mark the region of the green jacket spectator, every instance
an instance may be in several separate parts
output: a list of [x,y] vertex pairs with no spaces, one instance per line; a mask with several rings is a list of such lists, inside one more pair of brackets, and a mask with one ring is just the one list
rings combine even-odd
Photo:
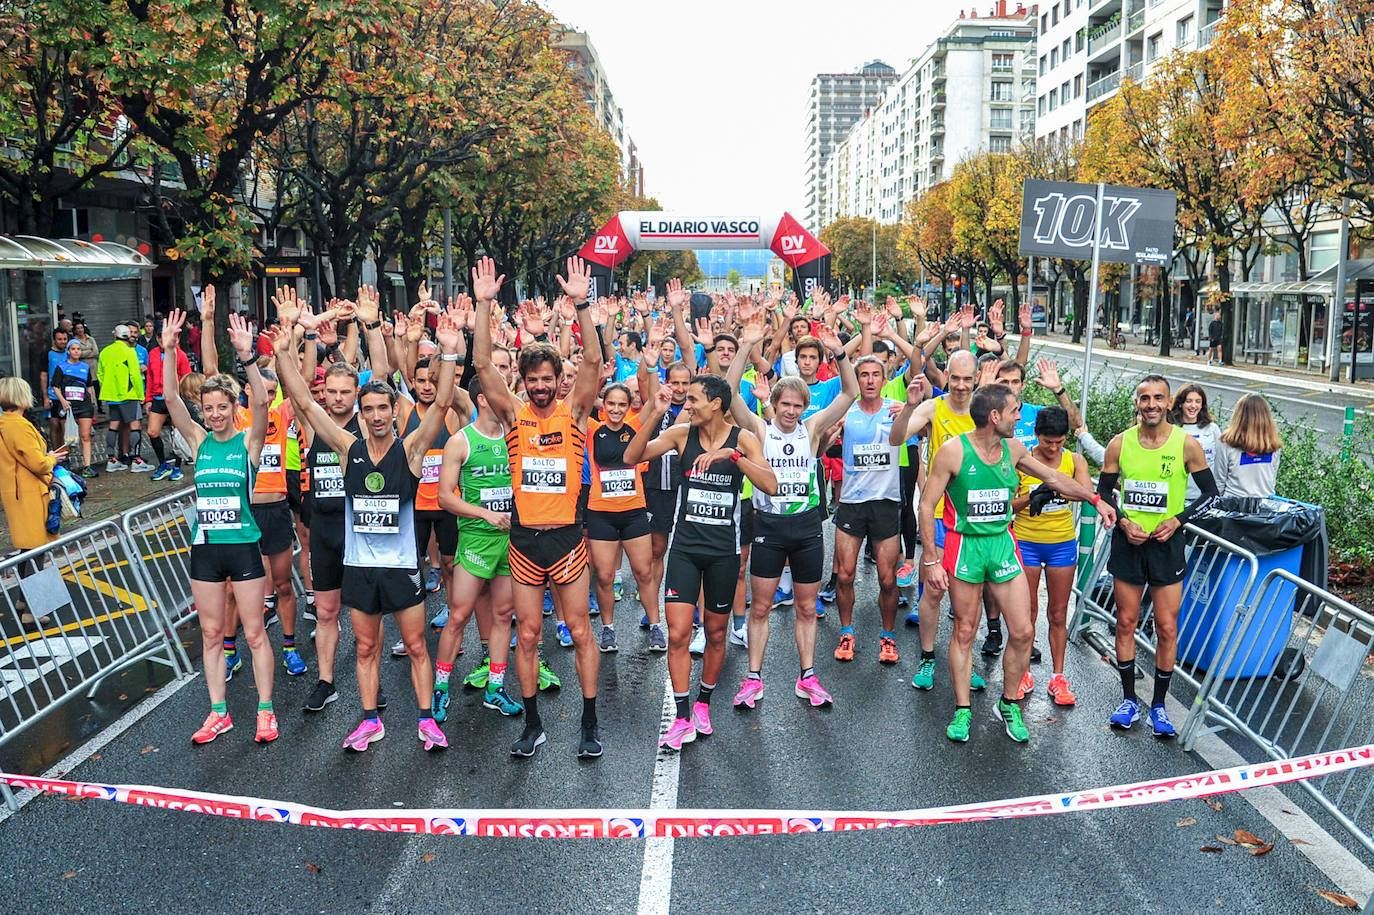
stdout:
[[132,401],[139,402],[144,401],[144,383],[143,372],[136,351],[129,341],[127,326],[121,325],[115,328],[115,341],[99,352],[97,374],[100,400],[107,403]]

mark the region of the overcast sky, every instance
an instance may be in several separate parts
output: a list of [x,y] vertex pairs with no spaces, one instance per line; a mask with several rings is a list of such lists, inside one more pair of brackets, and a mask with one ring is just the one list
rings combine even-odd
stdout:
[[[841,0],[832,3],[815,0],[698,0],[668,3],[639,0],[539,0],[565,24],[589,33],[644,164],[647,191],[669,209],[710,214],[724,207],[768,214],[788,210],[802,218],[802,173],[805,106],[811,78],[818,72],[848,72],[876,57],[901,71],[963,10],[975,6],[967,0]],[[986,16],[994,3],[984,0],[976,5],[980,15]]]

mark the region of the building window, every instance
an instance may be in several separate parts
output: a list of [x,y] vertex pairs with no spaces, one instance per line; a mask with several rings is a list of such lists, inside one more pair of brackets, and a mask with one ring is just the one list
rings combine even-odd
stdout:
[[1060,97],[1063,103],[1067,104],[1071,97],[1070,92],[1070,83],[1066,80],[1062,85],[1060,91]]
[[1011,138],[1006,136],[991,136],[989,139],[989,151],[995,153],[1008,153],[1011,149]]
[[1048,98],[1048,107],[1051,112],[1057,108],[1057,89],[1051,89]]
[[1073,98],[1078,98],[1082,96],[1083,90],[1083,82],[1084,78],[1081,74],[1074,77],[1073,86]]
[[1059,48],[1055,48],[1051,50],[1050,67],[1053,69],[1058,66],[1059,60]]
[[1051,24],[1053,25],[1057,25],[1059,21],[1059,10],[1057,6],[1052,9]]
[[1009,52],[994,52],[991,56],[993,69],[1000,70],[1011,70],[1014,66],[1014,54]]
[[1071,38],[1066,38],[1061,47],[1061,59],[1067,61],[1071,55]]
[[1191,14],[1178,21],[1176,28],[1176,46],[1182,48],[1190,47],[1193,43],[1194,27],[1194,17]]
[[997,101],[1010,101],[1012,98],[1012,83],[1003,81],[996,81],[991,83],[991,99]]
[[1038,112],[1040,116],[1044,116],[1046,113],[1046,97],[1042,95],[1038,100]]
[[1146,44],[1146,62],[1152,62],[1158,58],[1161,52],[1162,46],[1162,32],[1158,32],[1148,37]]
[[1337,263],[1339,243],[1339,233],[1335,230],[1321,232],[1313,232],[1310,244],[1311,252],[1309,260],[1309,270],[1314,273],[1333,266]]
[[1083,121],[1081,119],[1073,121],[1073,135],[1076,137],[1081,138],[1083,134]]
[[1009,130],[1012,129],[1012,110],[1004,108],[993,108],[990,113],[990,128],[995,129]]
[[1043,76],[1046,72],[1046,58],[1043,54],[1039,58],[1039,75]]
[[1066,18],[1070,15],[1071,11],[1071,0],[1063,0],[1063,14]]
[[1048,13],[1042,14],[1040,18],[1041,32],[1043,34],[1048,31],[1049,26],[1048,21]]

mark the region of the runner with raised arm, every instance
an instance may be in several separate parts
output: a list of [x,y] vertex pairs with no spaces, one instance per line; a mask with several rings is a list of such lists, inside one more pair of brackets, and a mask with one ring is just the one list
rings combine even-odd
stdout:
[[[229,338],[249,381],[253,421],[247,430],[236,429],[235,418],[239,394],[238,382],[230,375],[218,374],[205,380],[201,393],[201,408],[207,429],[193,420],[177,389],[176,359],[164,359],[164,394],[171,422],[196,455],[195,473],[196,513],[191,533],[190,575],[193,599],[202,635],[203,664],[211,703],[210,715],[190,739],[197,744],[208,743],[234,727],[226,706],[226,660],[222,650],[227,594],[230,589],[239,605],[257,608],[261,603],[264,571],[258,545],[260,533],[251,513],[253,482],[267,426],[267,395],[254,357],[252,336],[243,318],[231,314]],[[261,614],[251,612],[243,619],[259,698],[255,739],[260,744],[276,740],[279,732],[272,702],[274,657]],[[162,344],[166,353],[175,351],[185,319],[184,311],[172,310],[163,325]]]
[[473,359],[489,407],[506,429],[513,495],[509,555],[518,632],[516,661],[525,708],[525,730],[510,749],[513,756],[531,758],[546,739],[537,704],[538,646],[542,631],[543,595],[546,584],[554,590],[574,643],[578,675],[584,696],[578,757],[597,758],[603,753],[596,712],[600,652],[592,635],[589,617],[589,558],[578,506],[581,488],[588,416],[594,405],[602,361],[600,334],[591,321],[589,295],[591,271],[579,257],[567,260],[567,278],[558,277],[559,284],[575,306],[585,353],[567,400],[556,398],[563,364],[557,350],[542,342],[522,347],[517,365],[529,401],[523,403],[508,391],[492,362],[491,313],[505,276],[497,274],[494,260],[484,257],[472,270],[472,292],[477,301]]
[[[343,466],[344,516],[344,564],[341,599],[350,606],[357,649],[356,666],[364,718],[342,745],[359,753],[386,734],[378,712],[379,672],[378,662],[383,614],[393,614],[407,649],[418,710],[418,736],[426,750],[444,749],[449,744],[431,713],[433,675],[425,638],[425,620],[420,565],[414,529],[414,504],[425,457],[443,422],[443,411],[430,410],[416,430],[401,440],[395,433],[396,392],[385,381],[371,380],[360,390],[359,403],[361,436],[346,431],[315,403],[295,361],[292,328],[285,324],[274,340],[282,385],[315,431],[318,439],[348,462]],[[451,396],[460,334],[450,315],[440,314],[437,336],[441,349],[437,400],[446,404]],[[294,293],[287,289],[284,295],[294,301]]]
[[[831,328],[822,326],[817,333],[820,342],[837,362],[842,389],[834,401],[802,423],[801,419],[809,405],[809,388],[799,376],[788,376],[775,382],[770,392],[762,375],[755,382],[755,395],[770,402],[774,417],[768,424],[747,410],[741,398],[731,398],[731,413],[740,429],[752,432],[763,443],[763,453],[777,480],[777,494],[754,491],[755,535],[751,556],[751,605],[748,643],[749,669],[734,698],[733,705],[753,708],[763,694],[762,670],[775,590],[786,566],[792,570],[795,622],[795,638],[801,669],[793,691],[817,708],[834,701],[815,675],[816,601],[823,570],[825,552],[816,457],[825,432],[844,415],[858,395],[858,382],[844,346]],[[761,316],[745,326],[740,340],[746,357],[765,335]],[[747,358],[737,358],[727,376],[731,389],[738,389]]]

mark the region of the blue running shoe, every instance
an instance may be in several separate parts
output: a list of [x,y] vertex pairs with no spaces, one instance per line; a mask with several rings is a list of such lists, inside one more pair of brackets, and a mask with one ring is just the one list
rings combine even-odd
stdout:
[[170,462],[164,461],[155,469],[150,478],[153,481],[160,482],[167,479],[171,476],[172,466]]
[[824,601],[818,600],[817,599],[815,611],[817,620],[825,620],[827,612]]
[[701,613],[699,607],[694,607],[694,626],[699,627],[701,624]]
[[484,693],[483,704],[485,708],[496,710],[501,714],[508,717],[519,715],[523,712],[524,708],[521,702],[512,698],[503,687],[492,688],[489,684]]
[[427,592],[434,593],[439,591],[442,583],[440,570],[436,568],[431,568],[427,571],[425,585]]
[[818,593],[818,599],[825,602],[832,603],[836,600],[836,584],[833,579],[823,587]]
[[899,588],[906,588],[916,584],[917,573],[913,559],[907,559],[898,567],[896,575],[896,583]]
[[569,629],[565,623],[559,622],[556,627],[557,637],[560,645],[565,648],[569,648],[573,646],[573,641]]
[[1128,698],[1123,700],[1116,710],[1109,718],[1109,722],[1112,727],[1123,730],[1129,730],[1140,717],[1140,705],[1138,700]]
[[1149,711],[1148,716],[1153,736],[1162,740],[1169,740],[1176,737],[1177,733],[1169,718],[1164,705],[1153,705]]
[[624,599],[624,584],[622,578],[622,574],[616,571],[613,583],[613,593],[614,599],[618,602]]
[[589,592],[589,616],[596,617],[600,615],[601,611],[595,591]]
[[919,627],[920,623],[920,619],[919,608],[914,608],[905,615],[904,621],[906,626],[911,627]]
[[640,629],[647,629],[650,627],[650,622],[647,613],[643,613],[639,622]]
[[898,608],[910,607],[910,603],[904,591],[898,591]]
[[449,608],[446,606],[434,616],[430,624],[433,629],[443,629],[446,625],[449,619]]
[[784,590],[780,587],[778,587],[773,598],[772,608],[777,608],[781,606],[793,604],[794,598],[793,590]]
[[305,673],[308,668],[306,663],[296,649],[285,649],[283,652],[283,665],[289,676],[299,676]]
[[178,465],[173,465],[173,467],[169,479],[172,482],[180,482],[184,476],[182,468]]
[[447,719],[447,713],[451,698],[448,690],[435,689],[433,694],[431,712],[435,722],[442,723]]
[[550,591],[546,589],[544,594],[543,613],[544,617],[552,616],[554,612],[554,605],[552,596]]
[[243,658],[241,653],[235,651],[233,654],[225,656],[225,662],[226,666],[225,675],[225,682],[232,680],[233,676],[241,671],[243,667]]
[[512,628],[510,640],[510,647],[513,651],[517,646],[518,636],[516,631]]

